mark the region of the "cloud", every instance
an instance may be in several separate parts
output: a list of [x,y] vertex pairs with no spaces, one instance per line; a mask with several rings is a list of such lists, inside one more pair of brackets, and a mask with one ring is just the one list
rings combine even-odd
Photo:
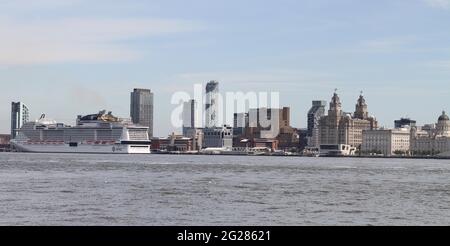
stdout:
[[139,58],[140,54],[139,50],[131,48],[126,41],[142,38],[164,35],[197,31],[203,28],[202,24],[191,21],[166,19],[110,18],[70,18],[47,20],[20,20],[6,17],[0,19],[0,55],[0,65],[20,65],[71,62],[85,62],[89,63],[133,60]]
[[448,9],[450,8],[450,0],[424,0],[427,4],[433,7],[439,8]]

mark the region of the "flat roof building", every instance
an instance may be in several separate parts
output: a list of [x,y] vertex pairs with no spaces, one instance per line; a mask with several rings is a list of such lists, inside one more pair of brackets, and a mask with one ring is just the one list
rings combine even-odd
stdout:
[[11,138],[14,139],[17,135],[18,130],[26,123],[28,122],[30,117],[29,114],[29,110],[27,106],[21,102],[12,102],[11,105]]
[[153,107],[154,109],[153,93],[148,89],[135,89],[131,93],[130,112],[130,116],[134,124],[140,125],[148,127],[148,133],[150,138],[153,137]]
[[361,152],[363,155],[380,154],[384,156],[403,155],[408,155],[410,151],[410,128],[396,128],[398,129],[393,129],[363,130],[363,138],[361,148]]
[[402,118],[399,120],[395,120],[394,125],[395,123],[395,128],[409,127],[413,128],[411,127],[416,127],[416,121],[409,118]]
[[313,147],[319,147],[319,124],[320,120],[325,114],[326,101],[314,101],[313,100],[311,109],[308,111],[307,120],[308,120],[307,125],[307,134],[306,136],[308,140],[308,146]]

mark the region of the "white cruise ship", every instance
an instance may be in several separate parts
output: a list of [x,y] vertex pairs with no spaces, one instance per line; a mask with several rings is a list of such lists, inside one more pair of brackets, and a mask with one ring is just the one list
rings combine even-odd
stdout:
[[78,116],[76,126],[70,126],[51,120],[46,119],[44,114],[39,120],[24,124],[18,133],[17,137],[11,141],[13,148],[20,152],[68,153],[107,153],[130,154],[145,154],[150,153],[150,142],[148,134],[148,127],[134,125],[130,121],[119,119],[111,114],[111,112],[101,111],[100,113],[84,116]]

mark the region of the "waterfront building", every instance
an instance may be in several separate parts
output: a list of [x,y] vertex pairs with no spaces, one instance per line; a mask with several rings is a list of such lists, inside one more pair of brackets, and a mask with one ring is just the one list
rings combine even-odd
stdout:
[[307,133],[306,135],[309,147],[319,147],[319,122],[322,117],[326,115],[325,114],[326,101],[314,101],[313,100],[311,109],[308,112],[307,119],[308,117],[307,128]]
[[10,145],[11,135],[7,134],[0,134],[0,152],[9,151],[10,149]]
[[153,135],[153,120],[154,100],[154,96],[150,89],[135,89],[131,92],[130,115],[133,123],[139,125],[143,126],[148,127],[148,132],[150,139]]
[[12,102],[11,105],[11,137],[12,139],[16,138],[18,130],[26,123],[29,121],[29,110],[27,106],[21,102]]
[[402,155],[408,155],[410,151],[410,128],[398,128],[394,129],[383,129],[363,130],[363,139],[361,147],[361,154],[366,155],[377,154],[381,154],[385,156]]
[[221,127],[207,128],[206,127],[203,131],[203,148],[219,148],[229,150],[231,150],[233,146],[233,128],[225,125]]
[[284,107],[279,111],[280,125],[279,123],[280,128],[287,128],[291,127],[290,122],[290,107]]
[[278,148],[281,150],[289,151],[295,149],[296,151],[300,150],[301,146],[300,145],[300,134],[298,129],[288,126],[283,126],[282,128],[281,126],[278,136],[275,138],[278,142]]
[[411,135],[411,150],[413,155],[431,155],[450,156],[450,121],[448,116],[444,111],[439,118],[437,124],[426,125],[422,127],[416,127],[412,128]]
[[11,136],[12,135],[6,134],[0,134],[0,145],[8,145],[10,144]]
[[159,152],[163,151],[178,152],[187,152],[195,150],[194,144],[194,139],[180,135],[176,135],[173,133],[166,138],[152,138],[151,143],[151,150],[154,151]]
[[319,122],[319,135],[320,145],[338,145],[340,144],[349,145],[356,148],[360,148],[362,141],[362,134],[363,130],[372,130],[378,128],[377,120],[373,117],[369,116],[368,109],[365,99],[362,94],[358,98],[354,114],[348,113],[344,113],[342,110],[342,105],[338,94],[335,92],[330,103],[330,107],[328,111],[328,115],[321,118]]
[[250,109],[248,113],[234,114],[234,130],[233,147],[248,147],[249,145],[256,148],[256,138],[259,141],[266,140],[272,143],[275,142],[277,143],[270,146],[278,148],[285,149],[299,148],[299,135],[296,129],[290,126],[290,107],[285,107],[281,108],[258,108]]
[[395,128],[411,127],[410,128],[416,127],[416,121],[409,118],[402,118],[399,120],[395,120],[394,125],[395,123]]
[[184,103],[183,108],[183,123],[182,130],[183,136],[192,140],[192,148],[188,151],[194,151],[202,149],[203,137],[203,129],[196,126],[200,123],[200,116],[197,115],[197,102],[192,99]]
[[[304,149],[308,147],[309,140],[308,137],[308,130],[306,127],[305,129],[301,128],[303,129],[298,129],[296,130],[298,137],[299,138],[297,144],[298,142],[298,152],[300,152],[304,150]],[[315,147],[310,147],[313,148]],[[317,134],[318,136],[318,133]]]
[[184,136],[187,136],[187,132],[191,129],[195,129],[196,125],[196,112],[195,110],[197,105],[195,100],[188,100],[190,101],[184,103],[183,106],[183,116],[182,114],[183,122],[182,131]]
[[202,149],[203,145],[204,134],[202,128],[189,128],[188,130],[187,128],[185,134],[183,134],[184,137],[191,138],[193,142],[192,145],[192,151],[197,151]]
[[205,127],[208,128],[213,128],[219,126],[219,121],[218,123],[219,117],[219,82],[215,81],[211,81],[207,83],[206,88],[206,92],[205,113]]
[[276,138],[281,131],[282,128],[290,128],[290,107],[283,107],[282,109],[276,108],[264,108],[250,109],[248,114],[249,116],[249,127],[248,131],[253,138],[268,138],[266,139]]
[[233,134],[236,136],[241,136],[245,134],[245,130],[248,126],[249,128],[249,114],[247,113],[236,113],[234,114],[233,129]]
[[238,147],[247,148],[249,143],[245,136],[246,130],[249,126],[249,114],[247,113],[235,113],[233,119],[233,147]]
[[247,113],[236,113],[234,114],[233,123],[233,128],[237,129],[240,128],[244,128],[249,126],[249,114]]
[[253,140],[253,149],[265,149],[269,152],[273,152],[279,149],[278,143],[279,144],[278,140],[274,139],[258,139],[258,138]]

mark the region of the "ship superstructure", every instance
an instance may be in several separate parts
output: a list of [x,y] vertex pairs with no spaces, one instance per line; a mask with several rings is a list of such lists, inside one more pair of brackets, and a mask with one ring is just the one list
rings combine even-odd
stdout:
[[142,153],[140,154],[150,153],[150,142],[148,134],[148,127],[135,125],[130,120],[120,119],[112,115],[112,112],[101,111],[97,114],[93,114],[84,116],[78,116],[75,127],[47,119],[43,114],[39,120],[24,124],[15,139],[11,141],[13,146],[17,151],[26,152],[68,153],[122,153],[127,154]]

